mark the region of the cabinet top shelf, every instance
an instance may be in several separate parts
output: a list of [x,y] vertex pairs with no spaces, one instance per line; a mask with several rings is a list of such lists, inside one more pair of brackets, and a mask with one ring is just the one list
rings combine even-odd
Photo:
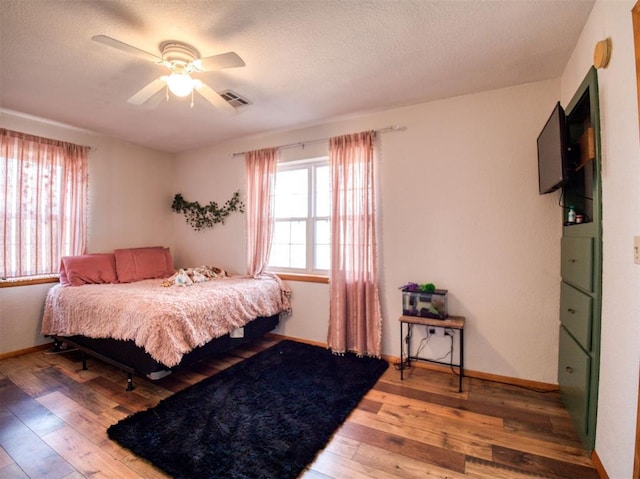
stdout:
[[465,318],[461,316],[450,316],[446,319],[442,320],[440,319],[410,316],[402,315],[399,319],[400,322],[413,324],[456,329],[464,329]]

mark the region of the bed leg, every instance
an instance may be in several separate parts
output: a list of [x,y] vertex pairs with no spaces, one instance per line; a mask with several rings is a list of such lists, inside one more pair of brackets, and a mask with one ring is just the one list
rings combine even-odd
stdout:
[[50,352],[57,353],[62,351],[61,344],[62,346],[62,342],[59,338],[55,337],[53,338],[54,344]]
[[83,350],[81,354],[82,366],[82,370],[88,370],[86,362],[86,354]]
[[135,389],[134,388],[132,378],[132,374],[130,373],[128,373],[127,381],[127,385],[126,389],[127,391],[131,391]]

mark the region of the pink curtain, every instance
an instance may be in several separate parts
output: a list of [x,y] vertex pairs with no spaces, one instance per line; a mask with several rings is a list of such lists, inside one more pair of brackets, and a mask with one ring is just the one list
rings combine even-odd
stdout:
[[329,153],[332,187],[331,245],[330,296],[330,314],[328,344],[331,350],[337,353],[349,351],[364,356],[381,356],[381,319],[377,271],[374,156],[373,151],[374,132],[364,132],[330,139]]
[[58,273],[61,256],[83,254],[86,248],[88,161],[89,148],[51,139],[43,138],[0,128],[0,237],[0,277],[9,278],[43,275]]
[[257,276],[264,272],[269,259],[274,219],[273,220],[275,178],[277,166],[277,148],[259,150],[246,152],[247,196],[246,214],[247,218],[248,247],[247,254],[248,275]]

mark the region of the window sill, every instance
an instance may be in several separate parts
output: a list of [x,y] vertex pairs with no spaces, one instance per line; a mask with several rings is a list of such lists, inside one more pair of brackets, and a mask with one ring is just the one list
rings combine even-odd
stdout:
[[0,280],[0,288],[6,288],[22,286],[42,284],[51,283],[58,283],[60,278],[56,277],[44,277],[34,278],[12,279]]
[[281,280],[292,281],[305,282],[320,283],[329,284],[329,277],[322,275],[301,274],[295,273],[279,273],[275,273]]

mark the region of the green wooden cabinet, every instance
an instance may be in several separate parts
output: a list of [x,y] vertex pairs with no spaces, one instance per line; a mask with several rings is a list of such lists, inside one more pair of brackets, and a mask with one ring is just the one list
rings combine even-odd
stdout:
[[591,359],[588,353],[583,350],[565,328],[561,326],[559,340],[560,351],[559,356],[559,361],[562,366],[558,372],[558,379],[562,386],[563,398],[566,407],[570,413],[577,431],[581,437],[587,437],[589,429],[589,399],[591,364]]
[[593,237],[576,237],[564,236],[561,241],[561,276],[564,281],[586,291],[592,291],[593,285]]
[[[574,206],[578,213],[584,215],[586,222],[579,224],[564,224],[561,245],[561,288],[558,381],[563,400],[574,422],[577,431],[586,449],[592,451],[595,443],[600,354],[600,336],[602,281],[602,246],[600,170],[601,166],[598,92],[596,68],[591,68],[566,110],[569,134],[574,156],[575,170],[568,183],[563,187],[562,202],[565,207]],[[589,152],[581,151],[588,148]]]
[[562,282],[561,287],[561,296],[560,319],[561,323],[565,328],[584,350],[589,351],[591,347],[592,327],[593,301],[592,297],[575,288],[567,283]]

